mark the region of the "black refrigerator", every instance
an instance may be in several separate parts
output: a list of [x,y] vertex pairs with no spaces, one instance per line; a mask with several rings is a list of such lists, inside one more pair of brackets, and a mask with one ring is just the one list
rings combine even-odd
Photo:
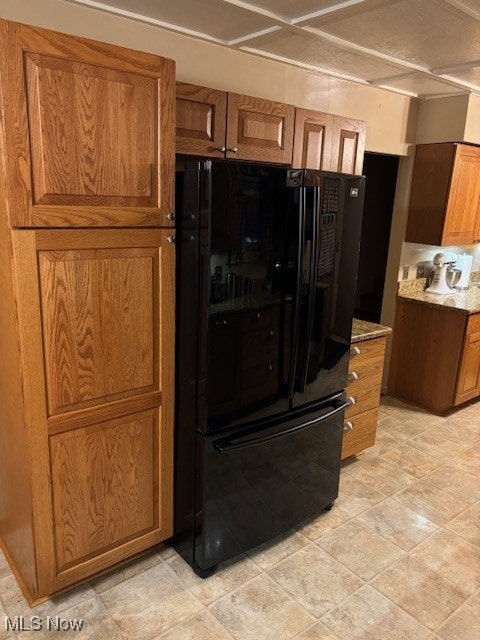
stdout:
[[332,507],[338,491],[348,365],[364,192],[364,177],[221,160],[199,160],[178,156],[176,178],[177,266],[175,531],[172,544],[199,576],[207,577],[218,564],[276,536]]

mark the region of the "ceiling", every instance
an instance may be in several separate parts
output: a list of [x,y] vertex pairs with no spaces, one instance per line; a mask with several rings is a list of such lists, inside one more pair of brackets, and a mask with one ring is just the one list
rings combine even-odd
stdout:
[[465,93],[480,93],[480,0],[330,0],[67,0],[145,22],[180,33],[323,74],[426,99]]

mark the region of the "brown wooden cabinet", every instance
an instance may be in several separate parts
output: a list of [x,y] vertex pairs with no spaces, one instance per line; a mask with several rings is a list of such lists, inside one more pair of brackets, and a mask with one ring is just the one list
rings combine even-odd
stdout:
[[350,352],[349,373],[349,381],[347,385],[347,396],[355,402],[346,408],[342,452],[342,459],[355,455],[375,443],[376,431],[386,344],[385,336],[356,342],[352,347]]
[[332,170],[343,173],[360,175],[362,174],[366,135],[366,122],[334,115],[334,123],[332,145]]
[[456,143],[423,144],[417,146],[412,184],[406,241],[420,243],[438,245],[448,245],[471,244],[480,240],[480,147]]
[[137,227],[166,225],[173,210],[173,161],[174,145],[173,122],[174,62],[159,57],[23,25],[2,21],[0,28],[1,55],[0,64],[4,104],[4,127],[9,219],[12,227]]
[[457,405],[480,396],[480,314],[469,316],[466,328],[460,361],[456,387],[455,394],[454,404]]
[[328,171],[333,170],[332,147],[334,120],[334,115],[311,110],[296,108],[293,159],[292,165],[296,168],[304,168],[316,170],[324,170]]
[[469,315],[453,309],[429,306],[413,300],[398,299],[390,368],[389,389],[390,394],[440,414],[444,414],[459,404],[480,396],[480,314]]
[[303,168],[358,174],[362,173],[365,144],[365,122],[341,117],[331,114],[298,108],[296,109],[293,163],[294,168]]
[[225,150],[227,107],[227,93],[220,91],[186,83],[176,82],[176,149],[177,153],[221,158],[225,157]]
[[2,333],[2,358],[0,364],[0,534],[2,545],[26,595],[33,600],[49,595],[166,539],[172,534],[173,505],[174,305],[174,250],[168,228],[81,229],[77,227],[143,227],[170,223],[165,216],[172,204],[173,146],[168,131],[173,111],[173,63],[160,58],[1,20],[2,115],[0,119],[0,326]]
[[286,164],[292,164],[292,154],[295,108],[291,105],[234,93],[228,93],[184,83],[177,83],[177,111],[176,148],[178,153]]

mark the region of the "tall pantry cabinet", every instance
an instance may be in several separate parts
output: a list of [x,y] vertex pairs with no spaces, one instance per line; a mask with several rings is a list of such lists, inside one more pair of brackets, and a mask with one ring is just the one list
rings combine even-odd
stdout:
[[33,602],[168,538],[172,532],[174,309],[174,251],[172,226],[174,162],[174,62],[159,57],[6,21],[0,24],[0,539],[24,592]]

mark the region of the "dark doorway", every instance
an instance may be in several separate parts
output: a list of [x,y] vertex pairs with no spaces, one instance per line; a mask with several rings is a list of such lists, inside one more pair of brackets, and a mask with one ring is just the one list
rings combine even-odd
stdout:
[[397,156],[369,153],[365,153],[363,172],[366,177],[366,187],[357,284],[355,318],[376,322],[380,322],[392,216],[399,160]]

